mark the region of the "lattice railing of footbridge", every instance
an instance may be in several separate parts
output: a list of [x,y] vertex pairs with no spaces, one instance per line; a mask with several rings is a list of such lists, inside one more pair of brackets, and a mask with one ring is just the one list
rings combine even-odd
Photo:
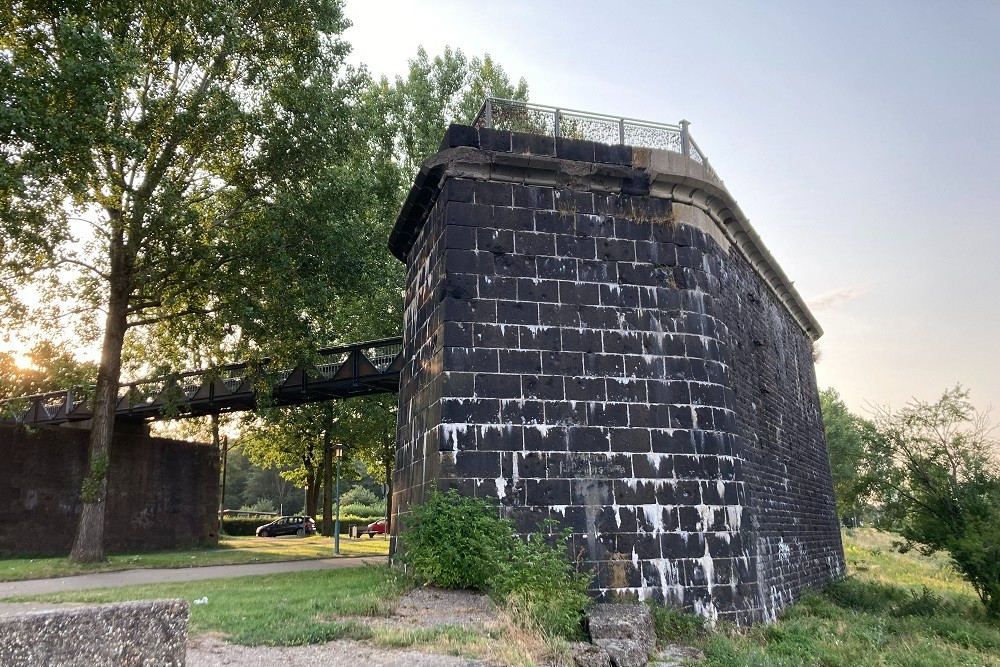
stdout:
[[[267,360],[257,363],[240,363],[124,383],[119,386],[116,420],[134,422],[198,416],[256,409],[262,403],[277,406],[299,404],[373,394],[397,392],[403,363],[402,338],[397,337],[319,350],[317,363],[304,367],[277,369]],[[0,401],[0,422],[39,426],[55,425],[92,419],[92,387],[53,392]]]

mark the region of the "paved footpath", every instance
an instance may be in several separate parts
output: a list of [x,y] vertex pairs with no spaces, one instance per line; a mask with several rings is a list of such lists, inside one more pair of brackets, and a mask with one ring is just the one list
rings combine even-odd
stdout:
[[209,579],[227,578],[355,567],[365,564],[382,564],[387,561],[385,556],[353,557],[247,564],[177,568],[139,569],[77,575],[58,578],[40,579],[11,582],[0,582],[0,599],[16,596],[35,595],[130,585],[184,582]]

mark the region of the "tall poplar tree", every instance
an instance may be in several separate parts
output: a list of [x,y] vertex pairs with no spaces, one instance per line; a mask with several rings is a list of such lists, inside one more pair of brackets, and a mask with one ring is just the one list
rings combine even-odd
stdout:
[[[89,451],[89,470],[81,490],[82,511],[71,557],[79,561],[101,560],[109,452],[121,373],[122,348],[131,332],[172,323],[178,327],[207,318],[238,334],[247,356],[268,354],[291,363],[311,343],[315,321],[330,317],[332,293],[355,294],[375,279],[365,258],[372,252],[363,224],[372,209],[365,197],[379,195],[378,169],[370,169],[380,130],[365,107],[365,78],[343,64],[348,47],[338,36],[347,27],[339,0],[289,0],[281,2],[240,2],[225,0],[157,0],[51,3],[32,0],[15,0],[0,7],[0,312],[7,329],[27,322],[59,326],[75,315],[102,340]],[[40,297],[35,304],[23,300],[29,285]]]

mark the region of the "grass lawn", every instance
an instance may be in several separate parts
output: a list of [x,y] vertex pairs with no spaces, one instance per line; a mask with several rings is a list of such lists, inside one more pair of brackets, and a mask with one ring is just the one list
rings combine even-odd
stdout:
[[[850,577],[802,600],[785,611],[778,623],[743,629],[724,626],[706,634],[686,638],[707,654],[701,665],[715,667],[786,666],[861,667],[967,665],[1000,667],[1000,625],[986,618],[972,588],[961,579],[944,556],[901,555],[892,550],[892,536],[869,530],[854,530],[844,535]],[[92,602],[179,597],[191,601],[207,596],[208,604],[191,606],[191,632],[212,633],[242,644],[295,644],[320,642],[342,637],[367,639],[380,646],[410,646],[473,656],[493,654],[511,638],[463,629],[429,630],[394,630],[375,627],[363,618],[386,613],[409,582],[384,567],[363,567],[337,570],[74,592],[31,599]]]
[[785,611],[778,623],[742,631],[724,627],[697,641],[708,655],[703,665],[715,667],[816,665],[825,667],[876,666],[938,667],[947,665],[1000,666],[1000,623],[987,619],[973,590],[957,573],[944,555],[899,554],[892,549],[892,535],[866,529],[845,532],[844,544],[850,578],[828,587],[822,594],[812,594]]
[[[219,546],[193,549],[110,554],[106,563],[92,564],[75,564],[62,557],[18,557],[0,558],[0,581],[15,581],[29,579],[59,577],[68,575],[141,568],[173,568],[327,558],[333,556],[333,539],[321,536],[264,538],[250,537],[224,537],[219,540]],[[342,556],[367,556],[388,555],[388,540],[380,537],[352,539],[342,535],[340,542]]]
[[167,584],[130,586],[56,594],[38,597],[13,598],[8,601],[40,600],[51,601],[72,601],[102,603],[146,599],[184,598],[190,602],[207,597],[207,604],[191,604],[190,630],[193,634],[204,633],[218,634],[233,642],[250,645],[279,645],[317,643],[343,637],[366,638],[373,634],[365,625],[333,618],[345,616],[372,616],[386,613],[392,602],[407,585],[405,580],[384,566],[361,567]]
[[[235,643],[249,645],[293,645],[321,643],[342,638],[365,640],[382,647],[408,647],[471,657],[483,657],[489,650],[490,638],[482,632],[469,628],[449,627],[422,629],[376,627],[364,617],[385,616],[392,611],[397,597],[411,586],[410,580],[385,566],[362,566],[351,568],[155,585],[131,586],[30,597],[11,598],[5,601],[43,601],[104,603],[145,599],[183,598],[191,602],[189,631],[193,634],[213,634]],[[206,597],[204,605],[192,603]]]

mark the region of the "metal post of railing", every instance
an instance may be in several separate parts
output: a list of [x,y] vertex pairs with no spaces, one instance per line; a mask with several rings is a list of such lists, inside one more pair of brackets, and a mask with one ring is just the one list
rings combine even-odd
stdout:
[[620,117],[619,122],[619,141],[620,145],[625,145],[625,128],[624,119]]
[[689,156],[690,147],[689,132],[688,126],[690,125],[689,121],[681,119],[680,123],[681,129],[681,151],[684,156]]
[[485,119],[487,128],[492,128],[492,98],[487,98],[485,105]]
[[559,109],[556,109],[554,115],[554,137],[557,138],[560,136],[560,119],[561,113]]

